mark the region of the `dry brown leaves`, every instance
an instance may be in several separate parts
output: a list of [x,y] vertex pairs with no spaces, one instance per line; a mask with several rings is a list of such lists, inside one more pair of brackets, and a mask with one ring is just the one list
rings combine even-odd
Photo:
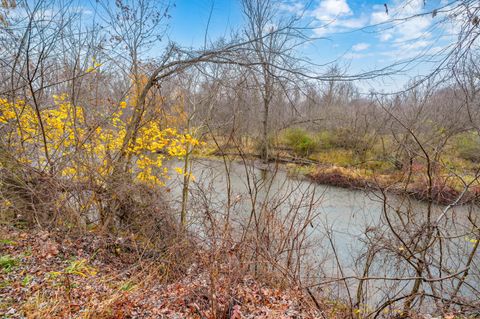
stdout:
[[[217,318],[319,318],[319,314],[304,298],[303,294],[297,289],[282,290],[270,288],[247,276],[233,280],[227,272],[219,271],[213,293],[211,278],[204,264],[193,265],[184,277],[166,284],[150,264],[138,264],[138,257],[133,253],[111,248],[116,239],[87,234],[80,236],[71,236],[62,232],[22,231],[11,228],[1,228],[0,256],[9,256],[15,263],[8,271],[0,268],[0,317],[9,318],[196,318],[204,319]],[[211,308],[215,299],[215,309]]]

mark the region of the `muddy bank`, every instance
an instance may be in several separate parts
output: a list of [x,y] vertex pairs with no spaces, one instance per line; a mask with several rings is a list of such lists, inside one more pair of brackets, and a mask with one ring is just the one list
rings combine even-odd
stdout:
[[327,185],[349,189],[383,191],[390,193],[401,195],[407,195],[418,200],[431,202],[442,205],[448,205],[453,203],[460,204],[469,204],[474,203],[478,205],[480,194],[477,190],[464,192],[456,190],[447,185],[438,183],[433,185],[430,189],[427,183],[412,183],[409,185],[400,182],[394,183],[384,182],[365,177],[348,175],[348,172],[343,172],[347,169],[330,169],[326,170],[318,170],[312,173],[306,174],[307,178],[317,183]]

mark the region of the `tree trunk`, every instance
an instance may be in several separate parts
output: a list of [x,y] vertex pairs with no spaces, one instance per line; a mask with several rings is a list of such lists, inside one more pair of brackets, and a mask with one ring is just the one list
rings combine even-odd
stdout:
[[269,151],[268,134],[268,130],[269,108],[268,101],[264,101],[264,111],[262,123],[263,129],[262,134],[261,157],[261,158],[264,163],[268,163],[269,159]]

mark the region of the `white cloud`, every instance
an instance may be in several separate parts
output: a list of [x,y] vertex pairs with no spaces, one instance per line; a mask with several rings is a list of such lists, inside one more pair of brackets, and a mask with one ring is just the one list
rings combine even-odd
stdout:
[[88,15],[92,15],[93,13],[93,11],[85,7],[81,6],[75,6],[77,7],[72,7],[72,12],[80,14]]
[[330,20],[345,16],[349,16],[353,14],[353,13],[348,4],[345,0],[322,0],[317,8],[313,10],[312,15],[317,19],[326,22]]
[[379,37],[381,41],[385,42],[386,41],[390,40],[393,36],[394,35],[390,32],[385,32],[381,33]]
[[299,2],[281,2],[278,6],[279,10],[297,15],[299,15],[299,16],[303,14],[305,10],[305,7],[303,3]]
[[414,41],[399,43],[393,43],[391,50],[380,52],[379,54],[390,58],[391,59],[397,60],[401,59],[402,60],[433,55],[439,52],[438,47],[434,47],[435,42],[428,40],[418,40]]
[[368,17],[363,15],[356,16],[346,0],[322,0],[314,10],[310,11],[309,15],[313,17],[318,22],[318,27],[314,29],[315,35],[322,36],[334,33],[343,32],[364,27],[368,22]]
[[352,46],[352,50],[357,52],[359,51],[363,51],[369,48],[370,46],[370,44],[366,43],[358,43]]
[[401,48],[413,50],[425,48],[431,46],[433,43],[433,41],[432,41],[418,40],[420,41],[415,41],[411,43],[405,43],[401,45]]
[[373,11],[370,15],[370,19],[369,24],[374,27],[379,41],[384,43],[386,51],[377,53],[394,60],[403,60],[428,55],[434,43],[432,39],[432,30],[430,30],[434,21],[430,15],[421,15],[427,11],[424,0],[393,0],[387,4],[388,8],[388,15],[384,5],[377,5],[373,6]]
[[385,8],[382,6],[376,5],[374,6],[373,7],[373,11],[374,10],[371,15],[371,19],[370,23],[373,25],[379,24],[387,21],[390,19],[389,15],[385,12]]
[[278,29],[278,25],[274,23],[266,23],[264,27],[263,32],[268,33],[270,33],[276,31]]
[[340,20],[338,20],[338,25],[344,28],[348,28],[352,29],[361,28],[365,26],[368,22],[368,20],[366,17],[362,16],[357,18],[352,18]]
[[24,6],[18,6],[5,12],[6,16],[10,19],[29,19],[33,17],[42,25],[48,24],[48,21],[52,19],[56,14],[58,10],[54,11],[54,9],[40,9],[36,11],[31,12],[26,10]]
[[427,31],[430,26],[432,22],[431,18],[427,17],[418,17],[397,26],[396,29],[398,37],[394,40],[397,42],[407,41],[420,38],[428,38],[432,35]]
[[387,41],[392,40],[397,43],[423,38],[424,39],[428,38],[432,35],[427,31],[432,24],[432,18],[429,16],[415,16],[424,12],[424,0],[394,0],[393,3],[388,4],[388,15],[384,6],[377,5],[373,6],[373,11],[370,17],[370,24],[373,25],[383,24],[378,27],[380,41]]
[[[343,57],[349,59],[360,59],[373,56],[384,57],[388,59],[402,60],[411,57],[428,55],[434,46],[436,33],[433,25],[436,21],[431,14],[422,15],[432,9],[426,7],[424,0],[387,0],[388,15],[382,1],[376,5],[370,6],[364,2],[363,6],[351,6],[353,0],[319,0],[318,5],[307,13],[316,22],[314,32],[318,36],[327,36],[335,34],[353,32],[368,27],[366,31],[373,35],[371,40],[377,39],[379,52],[373,52],[367,51],[374,42],[368,41],[354,44],[351,48],[350,52],[346,52]],[[362,35],[362,40],[367,38]]]
[[348,59],[352,60],[365,58],[371,56],[371,54],[363,53],[358,53],[348,52],[350,53],[346,53],[343,57],[346,59]]

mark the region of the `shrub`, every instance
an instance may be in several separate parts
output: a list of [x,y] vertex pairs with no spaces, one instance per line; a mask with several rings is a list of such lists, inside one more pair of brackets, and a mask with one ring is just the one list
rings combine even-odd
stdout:
[[369,169],[378,173],[390,173],[394,172],[396,168],[393,161],[383,160],[369,160],[371,161],[367,161],[364,165],[365,168]]
[[313,152],[317,147],[317,142],[311,137],[309,133],[302,129],[298,128],[294,128],[292,129],[288,129],[285,134],[285,137],[287,145],[292,148],[297,155],[303,156],[307,156]]
[[322,149],[327,149],[334,148],[336,145],[336,138],[334,134],[332,132],[328,131],[320,131],[315,137],[317,141],[318,147]]
[[332,164],[340,166],[353,166],[356,162],[353,156],[352,151],[343,149],[336,148],[338,149],[332,149],[321,152],[315,154],[315,159],[321,162],[321,163]]
[[[253,143],[253,151],[257,154],[258,154],[262,155],[264,151],[264,142],[262,137],[258,137]],[[276,144],[275,138],[273,135],[269,135],[267,139],[268,147],[271,154],[271,150],[274,149],[274,148]]]
[[459,157],[473,162],[480,162],[480,139],[478,135],[474,132],[470,132],[463,134],[459,135],[456,140],[456,146],[458,153]]
[[[50,227],[78,225],[80,230],[85,230],[87,224],[100,223],[104,230],[117,228],[124,225],[145,226],[146,216],[158,216],[157,210],[164,209],[158,199],[169,175],[163,161],[174,158],[182,158],[200,142],[190,134],[171,127],[165,127],[160,120],[162,113],[154,110],[145,115],[140,126],[130,125],[135,102],[127,103],[129,99],[94,110],[73,104],[67,94],[52,96],[50,103],[38,111],[24,100],[18,99],[12,102],[0,97],[0,196],[0,220],[14,220],[32,226]],[[165,229],[165,234],[171,233],[171,229]],[[141,216],[135,220],[134,216]]]
[[355,153],[364,154],[368,149],[368,144],[365,139],[349,129],[345,128],[339,128],[332,131],[323,131],[317,134],[316,138],[319,148],[326,149],[337,148],[341,148],[354,151]]

